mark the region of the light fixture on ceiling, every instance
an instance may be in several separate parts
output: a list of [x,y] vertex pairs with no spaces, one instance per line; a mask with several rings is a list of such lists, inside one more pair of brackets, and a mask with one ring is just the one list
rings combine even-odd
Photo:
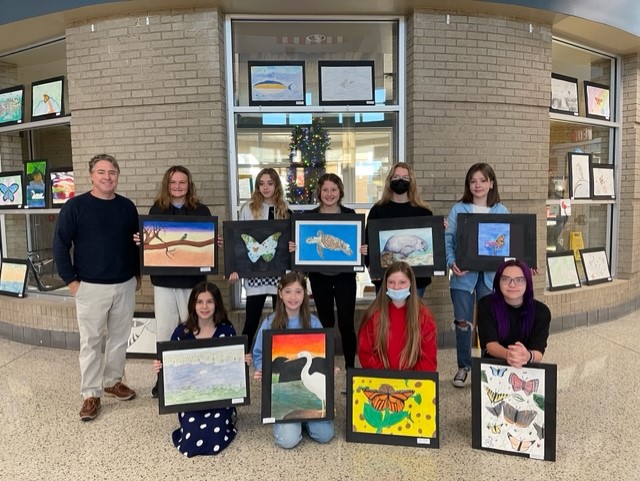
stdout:
[[316,34],[311,34],[307,36],[306,37],[306,42],[308,43],[315,44],[319,44],[326,40],[326,36],[322,34]]

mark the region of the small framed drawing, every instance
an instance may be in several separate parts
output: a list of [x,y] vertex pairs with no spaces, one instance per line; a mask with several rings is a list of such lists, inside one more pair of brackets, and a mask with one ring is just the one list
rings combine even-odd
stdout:
[[584,91],[586,102],[586,117],[595,118],[605,120],[610,120],[610,91],[608,86],[587,81],[584,81]]
[[58,206],[62,205],[75,196],[75,185],[73,169],[69,166],[68,168],[56,169],[50,171],[50,180],[51,202],[51,206]]
[[19,124],[24,121],[24,92],[25,90],[23,85],[0,89],[0,127],[11,125]]
[[154,312],[135,312],[132,321],[131,332],[127,343],[126,356],[130,358],[148,358],[155,359],[157,356],[157,326]]
[[502,262],[510,258],[516,258],[525,262],[530,268],[537,268],[536,214],[459,214],[457,220],[456,243],[456,263],[461,270],[484,271],[495,271]]
[[411,265],[416,277],[425,277],[435,275],[445,275],[446,269],[446,261],[444,239],[444,216],[421,216],[390,219],[373,219],[369,221],[367,227],[368,235],[369,271],[371,278],[382,278],[388,266],[397,261],[404,261]]
[[346,438],[347,442],[353,442],[409,446],[427,448],[439,448],[439,419],[438,372],[356,369],[347,369],[347,395]]
[[261,414],[263,424],[283,423],[316,420],[329,420],[334,418],[334,344],[333,329],[288,329],[284,330],[265,330],[263,340],[262,408]]
[[551,112],[560,113],[571,115],[579,116],[578,91],[578,79],[554,73],[551,74],[551,104],[549,109]]
[[24,207],[29,209],[34,208],[46,208],[48,205],[48,192],[47,187],[49,182],[48,175],[48,161],[45,159],[41,160],[30,160],[25,162],[25,202]]
[[319,105],[375,105],[374,65],[374,61],[318,61],[319,83]]
[[64,115],[64,76],[38,81],[32,83],[32,111],[31,120],[33,121],[59,117]]
[[570,199],[590,199],[591,193],[591,172],[592,154],[569,152],[568,155],[570,194]]
[[580,249],[580,255],[583,265],[585,273],[587,285],[592,285],[600,283],[611,282],[612,278],[610,271],[607,255],[604,248],[591,248],[589,249]]
[[247,347],[247,336],[233,336],[205,339],[157,342],[158,357],[162,363],[158,387],[159,409],[160,414],[164,414],[185,411],[193,411],[246,405],[250,404],[250,395],[248,367],[245,363],[244,358]]
[[278,277],[291,268],[291,255],[288,247],[291,231],[291,222],[287,219],[280,220],[228,221],[223,222],[225,273],[228,275],[236,271],[243,278]]
[[472,448],[548,461],[555,461],[556,455],[557,366],[552,364],[532,363],[520,368],[511,367],[504,360],[489,358],[472,358]]
[[302,213],[293,215],[291,219],[292,231],[292,239],[297,245],[296,251],[292,255],[292,269],[307,272],[360,272],[364,271],[363,260],[360,248],[364,241],[364,226],[365,216],[361,214],[335,214]]
[[218,274],[217,251],[218,219],[214,216],[178,216],[156,215],[154,216],[140,216],[140,223],[139,230],[141,237],[141,270],[142,274],[173,275],[203,275]]
[[23,198],[24,194],[23,183],[23,171],[12,171],[10,172],[0,172],[0,209],[14,209],[23,207]]
[[305,61],[281,61],[277,62],[259,61],[248,61],[249,94],[249,106],[288,106],[305,105]]
[[601,200],[611,200],[615,199],[615,185],[614,166],[610,164],[605,164],[591,163],[591,198]]
[[24,297],[28,273],[28,265],[26,260],[18,259],[5,258],[1,260],[0,269],[0,294],[16,297]]
[[559,252],[547,253],[547,271],[549,282],[549,287],[551,291],[558,290],[576,288],[581,287],[574,255],[573,251],[563,251]]

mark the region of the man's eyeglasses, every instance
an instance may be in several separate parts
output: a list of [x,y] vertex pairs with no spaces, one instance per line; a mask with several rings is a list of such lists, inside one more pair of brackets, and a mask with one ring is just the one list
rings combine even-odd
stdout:
[[524,285],[526,282],[526,278],[524,277],[516,277],[514,278],[509,276],[503,275],[501,276],[500,277],[500,282],[504,284],[510,285],[513,282],[515,285],[520,286]]

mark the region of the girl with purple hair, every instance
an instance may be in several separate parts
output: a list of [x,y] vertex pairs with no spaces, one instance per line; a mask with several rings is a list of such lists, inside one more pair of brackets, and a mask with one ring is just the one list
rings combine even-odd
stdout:
[[493,284],[493,292],[478,302],[478,333],[483,356],[504,359],[512,366],[518,368],[533,362],[541,362],[547,345],[551,316],[549,308],[541,302],[534,299],[534,294],[531,270],[526,264],[518,260],[513,259],[503,262],[497,269]]

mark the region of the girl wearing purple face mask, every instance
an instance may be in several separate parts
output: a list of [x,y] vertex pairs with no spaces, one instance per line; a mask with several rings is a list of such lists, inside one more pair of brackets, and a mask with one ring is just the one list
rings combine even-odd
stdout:
[[394,262],[386,271],[382,283],[383,287],[378,293],[375,300],[364,313],[358,332],[358,357],[363,368],[426,371],[437,371],[436,325],[430,311],[421,301],[416,292],[416,279],[410,266],[404,262]]
[[[365,231],[365,244],[369,245],[368,236],[368,221],[372,219],[429,216],[433,215],[427,203],[421,199],[419,192],[415,174],[411,166],[403,162],[399,162],[392,167],[386,178],[385,185],[381,199],[372,206],[367,219],[367,227]],[[417,277],[416,281],[418,298],[422,298],[426,288],[431,282],[431,277]],[[372,279],[378,293],[381,285],[380,279]]]

